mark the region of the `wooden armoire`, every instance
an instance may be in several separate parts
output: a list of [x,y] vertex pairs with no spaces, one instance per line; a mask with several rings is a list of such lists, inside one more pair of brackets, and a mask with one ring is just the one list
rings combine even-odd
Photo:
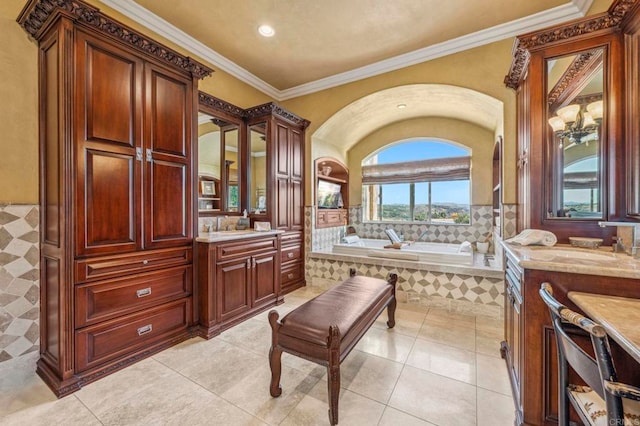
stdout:
[[78,0],[30,0],[18,18],[18,22],[39,44],[39,59],[41,286],[41,344],[37,372],[59,397],[71,393],[87,383],[189,337],[195,321],[193,310],[194,160],[191,146],[197,108],[197,80],[212,73],[207,67],[168,48],[106,16],[97,9]]

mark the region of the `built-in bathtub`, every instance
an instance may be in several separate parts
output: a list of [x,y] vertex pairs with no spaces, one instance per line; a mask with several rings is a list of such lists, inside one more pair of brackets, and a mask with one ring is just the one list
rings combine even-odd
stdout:
[[332,252],[338,254],[373,257],[430,263],[436,264],[467,265],[474,265],[474,256],[470,246],[465,249],[461,249],[462,244],[441,243],[427,242],[416,242],[403,246],[400,249],[388,248],[383,247],[390,244],[388,240],[368,239],[362,239],[353,243],[342,243],[333,245]]

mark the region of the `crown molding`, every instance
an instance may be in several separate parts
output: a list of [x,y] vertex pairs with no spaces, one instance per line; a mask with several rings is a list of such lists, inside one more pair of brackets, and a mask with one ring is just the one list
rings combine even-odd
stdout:
[[130,0],[99,0],[105,4],[201,58],[278,101],[294,98],[403,68],[498,41],[524,33],[533,31],[574,19],[584,17],[594,0],[573,0],[569,3],[541,12],[421,49],[328,77],[283,90],[279,90],[259,78],[153,13]]

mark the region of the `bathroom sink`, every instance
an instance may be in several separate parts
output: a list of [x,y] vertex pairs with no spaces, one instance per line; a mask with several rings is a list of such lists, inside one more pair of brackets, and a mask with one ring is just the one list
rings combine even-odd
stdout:
[[614,253],[606,253],[594,251],[567,249],[553,248],[532,249],[528,254],[529,259],[534,260],[548,261],[557,260],[579,260],[602,261],[611,261],[615,259]]
[[256,232],[252,229],[248,229],[246,230],[239,230],[219,231],[209,233],[221,236],[230,235],[244,234]]

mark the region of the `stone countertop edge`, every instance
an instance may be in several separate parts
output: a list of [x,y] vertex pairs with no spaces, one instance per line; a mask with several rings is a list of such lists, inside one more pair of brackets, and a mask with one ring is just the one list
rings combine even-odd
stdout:
[[[579,248],[566,244],[558,244],[552,247],[538,246],[521,246],[508,243],[503,241],[501,244],[506,252],[512,256],[523,269],[530,269],[590,275],[640,279],[640,261],[624,253],[613,253],[611,247],[601,247],[597,249]],[[606,260],[592,259],[582,259],[563,257],[555,258],[551,260],[535,260],[530,258],[530,252],[542,249],[552,249],[584,251],[599,254],[606,254],[612,257]]]
[[239,231],[222,231],[206,233],[201,233],[196,239],[197,242],[206,243],[213,243],[244,239],[255,238],[280,234],[286,232],[282,230],[272,230],[268,231],[252,231],[237,233]]

